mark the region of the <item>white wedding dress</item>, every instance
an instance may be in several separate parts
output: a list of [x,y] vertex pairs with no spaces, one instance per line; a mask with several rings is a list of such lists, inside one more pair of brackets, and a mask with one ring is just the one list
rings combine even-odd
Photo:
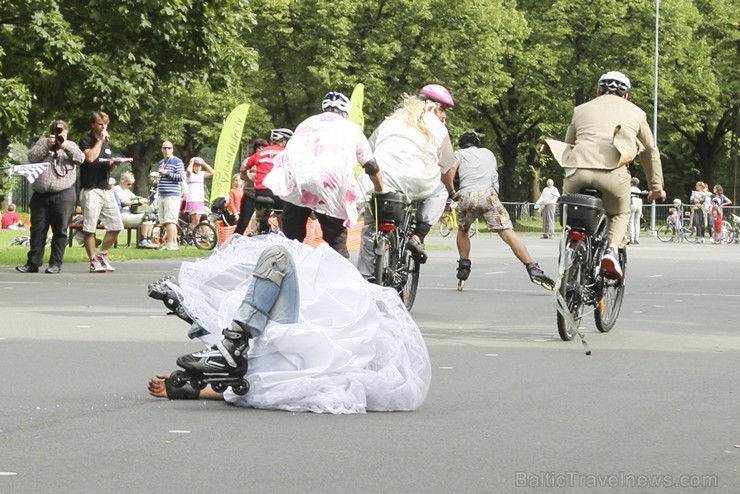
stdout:
[[243,299],[259,254],[268,246],[278,244],[289,250],[295,263],[300,294],[300,315],[297,324],[281,324],[270,321],[262,335],[250,341],[248,378],[251,388],[245,396],[235,395],[229,387],[224,398],[238,406],[338,414],[372,411],[415,410],[422,404],[428,392],[431,376],[429,356],[419,329],[394,290],[367,283],[352,264],[325,244],[316,248],[272,234],[252,237],[235,236],[208,259],[183,263],[179,276],[179,287],[175,286],[187,311],[208,333],[199,337],[207,347],[222,339],[221,330],[229,325]]

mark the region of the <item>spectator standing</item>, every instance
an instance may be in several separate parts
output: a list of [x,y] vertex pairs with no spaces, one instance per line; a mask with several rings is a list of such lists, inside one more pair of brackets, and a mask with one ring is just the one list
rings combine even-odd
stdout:
[[185,204],[184,212],[189,214],[191,226],[195,227],[201,220],[202,216],[205,212],[205,179],[212,177],[214,172],[213,168],[209,165],[200,157],[195,157],[190,159],[186,170],[187,196],[187,200]]
[[235,234],[243,235],[249,223],[254,212],[255,204],[254,200],[255,196],[254,182],[256,177],[256,170],[250,163],[250,158],[259,151],[268,146],[269,144],[265,139],[257,138],[253,144],[253,151],[252,155],[243,161],[240,167],[240,176],[243,181],[243,190],[242,201],[240,206],[239,217],[235,230]]
[[692,225],[696,228],[698,237],[703,241],[705,234],[705,230],[711,238],[712,227],[709,218],[711,207],[711,195],[707,184],[702,181],[698,181],[690,197],[690,201],[693,210],[692,215]]
[[[80,202],[83,209],[83,223],[84,245],[90,260],[90,273],[100,273],[115,270],[108,258],[108,251],[114,244],[123,226],[119,207],[112,189],[109,183],[110,171],[119,165],[113,160],[108,131],[109,116],[100,110],[92,114],[90,121],[92,132],[81,139],[80,148],[86,157],[80,169]],[[95,234],[98,222],[102,223],[106,232],[103,238],[99,254],[96,254]]]
[[24,230],[25,226],[19,216],[16,212],[16,208],[15,204],[9,203],[7,210],[2,216],[0,223],[0,229],[17,230]]
[[[723,221],[722,199],[719,196],[712,199],[711,214],[711,218],[713,225],[713,244],[719,244],[723,243],[722,221]],[[716,192],[716,186],[715,187],[715,194]],[[721,195],[721,189],[719,194]]]
[[630,191],[630,218],[628,230],[629,242],[635,244],[639,244],[640,228],[641,219],[643,215],[642,210],[643,202],[642,198],[644,194],[639,187],[639,177],[632,177]]
[[161,250],[175,251],[179,250],[177,239],[177,224],[180,210],[181,194],[181,184],[185,179],[185,170],[183,161],[178,157],[174,155],[173,144],[169,141],[163,141],[161,149],[163,157],[158,163],[158,172],[159,176],[157,188],[158,204],[158,213],[160,222],[165,225],[166,237],[167,239]]
[[241,208],[241,204],[244,192],[243,185],[243,181],[239,173],[232,175],[232,185],[226,203],[225,219],[230,226],[238,222]]
[[715,185],[713,189],[713,194],[712,198],[720,198],[720,204],[722,207],[731,205],[732,201],[728,197],[724,195],[723,191],[723,187],[720,185]]
[[76,143],[67,139],[69,128],[65,121],[58,120],[51,125],[49,136],[40,138],[28,153],[29,161],[36,163],[46,162],[51,163],[32,184],[33,193],[30,202],[31,217],[30,236],[30,247],[25,265],[17,266],[16,270],[23,273],[38,272],[43,260],[48,231],[52,230],[51,252],[48,266],[45,272],[49,274],[61,273],[64,255],[68,241],[68,223],[74,209],[76,200],[75,187],[76,169],[86,158]]
[[546,187],[543,189],[539,198],[535,204],[535,208],[540,210],[543,222],[543,234],[541,238],[546,239],[550,239],[554,238],[555,226],[555,211],[557,202],[560,195],[558,189],[554,186],[554,182],[551,178],[546,181]]

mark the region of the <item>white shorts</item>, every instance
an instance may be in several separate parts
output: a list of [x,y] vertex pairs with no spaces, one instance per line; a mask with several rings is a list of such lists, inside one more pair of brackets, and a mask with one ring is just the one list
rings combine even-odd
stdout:
[[83,209],[83,226],[82,230],[87,233],[95,233],[99,221],[107,231],[122,231],[123,225],[119,208],[112,189],[105,190],[96,188],[94,189],[83,189],[80,193],[80,203]]

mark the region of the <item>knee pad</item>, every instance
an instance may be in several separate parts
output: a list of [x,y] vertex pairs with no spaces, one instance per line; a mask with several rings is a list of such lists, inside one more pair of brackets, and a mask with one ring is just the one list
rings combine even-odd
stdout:
[[258,260],[253,272],[254,277],[268,280],[280,286],[284,277],[291,259],[290,253],[283,246],[271,246],[263,251]]

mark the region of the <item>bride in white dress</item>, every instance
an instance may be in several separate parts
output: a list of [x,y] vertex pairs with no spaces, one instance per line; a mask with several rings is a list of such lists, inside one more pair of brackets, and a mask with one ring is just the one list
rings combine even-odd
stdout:
[[[269,246],[280,245],[288,250],[295,264],[300,297],[300,308],[297,322],[288,324],[269,321],[263,333],[251,339],[248,356],[249,366],[246,377],[250,384],[250,391],[244,396],[235,395],[230,388],[222,395],[225,400],[238,406],[324,413],[362,413],[370,411],[415,410],[422,404],[428,392],[431,376],[429,356],[419,329],[394,290],[367,283],[352,264],[325,244],[315,248],[273,234],[250,237],[237,236],[207,259],[182,263],[177,284],[168,284],[177,292],[183,306],[195,322],[190,337],[199,337],[208,348],[222,339],[221,329],[229,326],[244,298],[260,253]],[[150,380],[150,394],[166,397],[162,381]]]

